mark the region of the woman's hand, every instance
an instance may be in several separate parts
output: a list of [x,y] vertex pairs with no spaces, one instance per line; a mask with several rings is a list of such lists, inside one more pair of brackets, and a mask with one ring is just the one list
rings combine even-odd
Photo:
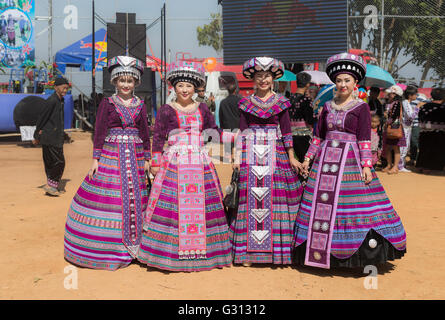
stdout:
[[149,172],[150,172],[150,161],[146,160],[145,159],[144,170],[144,171]]
[[303,171],[303,169],[302,165],[299,161],[292,157],[288,160],[290,160],[290,163],[292,167],[296,172],[297,174]]
[[154,176],[156,176],[157,172],[158,173],[160,169],[160,167],[150,167],[150,169],[149,169],[151,174]]
[[302,175],[308,176],[309,174],[309,170],[310,162],[309,160],[305,160],[302,164]]
[[93,163],[88,173],[89,179],[92,179],[94,175],[97,171],[98,167],[98,159],[94,159],[93,162]]
[[364,184],[369,184],[372,180],[373,179],[371,169],[372,168],[366,167],[363,168],[362,176],[363,180],[366,183]]

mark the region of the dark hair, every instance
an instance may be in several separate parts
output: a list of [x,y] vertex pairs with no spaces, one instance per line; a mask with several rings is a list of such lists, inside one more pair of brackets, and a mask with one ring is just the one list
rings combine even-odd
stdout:
[[418,93],[418,89],[416,87],[412,86],[407,86],[407,88],[405,90],[403,95],[405,99],[408,99],[410,95],[416,94]]
[[433,88],[431,92],[431,96],[433,100],[445,100],[445,88]]
[[380,121],[380,115],[376,113],[374,113],[371,115],[371,119],[374,118],[378,118]]
[[370,93],[379,93],[380,95],[380,88],[376,87],[371,87],[370,89]]
[[227,89],[229,93],[230,94],[234,94],[237,90],[238,89],[236,84],[235,83],[231,83],[227,85]]
[[311,82],[311,75],[305,72],[301,72],[296,75],[296,79],[297,87],[300,88],[304,87],[309,83]]

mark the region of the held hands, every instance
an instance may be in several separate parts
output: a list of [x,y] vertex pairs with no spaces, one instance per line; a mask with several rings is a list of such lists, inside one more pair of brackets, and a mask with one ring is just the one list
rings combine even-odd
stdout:
[[302,175],[304,176],[308,176],[309,174],[309,172],[310,160],[308,160],[306,159],[302,164]]
[[154,176],[156,176],[157,172],[158,173],[160,169],[160,167],[150,167],[149,169],[150,173]]
[[147,161],[146,159],[144,166],[144,171],[149,172],[150,172],[150,161]]
[[303,173],[303,168],[302,163],[301,163],[297,160],[295,158],[291,157],[289,160],[292,167],[298,175],[298,173]]
[[371,168],[368,167],[364,167],[363,169],[362,178],[365,184],[369,184],[372,181],[373,177],[372,178]]
[[93,163],[88,173],[89,179],[92,179],[94,175],[97,171],[98,167],[98,159],[94,159],[93,162]]

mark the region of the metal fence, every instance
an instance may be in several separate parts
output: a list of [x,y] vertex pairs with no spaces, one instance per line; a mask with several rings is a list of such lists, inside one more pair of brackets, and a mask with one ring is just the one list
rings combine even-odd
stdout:
[[348,49],[359,49],[369,51],[370,59],[375,59],[375,63],[390,72],[397,82],[406,83],[413,83],[423,87],[443,86],[445,81],[445,0],[428,0],[424,1],[408,0],[348,0]]

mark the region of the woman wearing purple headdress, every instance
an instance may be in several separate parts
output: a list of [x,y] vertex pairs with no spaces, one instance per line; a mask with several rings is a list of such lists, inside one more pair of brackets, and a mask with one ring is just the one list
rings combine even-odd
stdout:
[[290,104],[289,100],[285,97],[272,91],[273,80],[282,76],[284,71],[283,62],[267,57],[249,59],[243,66],[243,73],[246,78],[255,80],[256,93],[239,101],[240,116],[239,126],[241,133],[237,140],[237,149],[240,154],[235,158],[240,170],[239,193],[239,205],[237,214],[231,225],[234,263],[241,264],[248,266],[255,263],[291,264],[292,239],[296,215],[303,188],[297,176],[302,164],[296,160],[294,154],[291,126],[288,111]]
[[307,172],[310,162],[313,162],[298,213],[295,232],[295,263],[323,268],[338,267],[360,267],[382,263],[402,257],[406,251],[406,234],[400,219],[389,200],[372,167],[370,113],[369,106],[357,97],[357,83],[362,80],[366,73],[366,65],[361,57],[347,53],[343,53],[328,58],[326,71],[331,80],[336,84],[336,95],[333,100],[327,102],[320,115],[315,134],[303,163],[303,168]]
[[231,266],[231,250],[225,213],[222,201],[223,197],[218,177],[214,166],[204,147],[202,135],[203,131],[212,131],[212,139],[220,136],[223,132],[217,128],[214,118],[205,103],[198,103],[192,99],[195,89],[205,85],[205,71],[202,65],[195,63],[180,62],[169,65],[167,79],[175,89],[176,100],[160,107],[156,119],[152,147],[153,156],[151,171],[155,176],[147,210],[142,242],[138,256],[139,261],[149,266],[165,270],[187,272],[207,270]]
[[129,265],[136,258],[141,240],[144,213],[148,200],[148,191],[146,185],[145,172],[149,170],[150,145],[146,106],[142,100],[133,95],[134,89],[140,82],[144,66],[142,61],[126,56],[119,56],[109,60],[109,69],[111,73],[111,82],[116,88],[117,93],[111,97],[103,99],[99,106],[96,119],[93,148],[93,164],[87,176],[76,193],[69,209],[65,232],[65,258],[76,265],[96,269],[114,270]]

